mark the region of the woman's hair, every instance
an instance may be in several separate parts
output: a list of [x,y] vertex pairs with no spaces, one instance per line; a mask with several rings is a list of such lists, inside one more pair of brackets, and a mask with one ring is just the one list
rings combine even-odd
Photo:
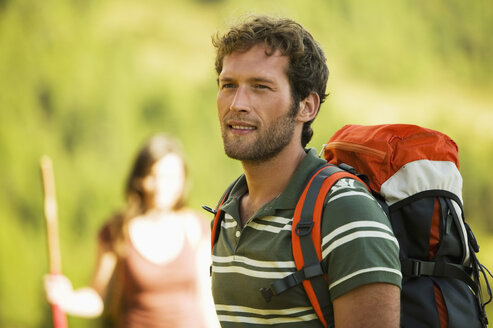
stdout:
[[[144,187],[144,180],[151,172],[153,165],[165,156],[169,154],[177,154],[182,160],[186,182],[187,170],[180,143],[176,140],[166,135],[161,134],[157,134],[148,139],[140,149],[135,159],[125,186],[126,208],[121,212],[114,216],[110,226],[112,248],[121,255],[123,251],[123,243],[127,237],[128,231],[128,222],[133,218],[144,213],[150,209],[147,199],[148,196]],[[172,208],[174,210],[179,210],[185,206],[186,191],[184,187],[182,193]]]
[[[148,140],[143,146],[135,159],[131,172],[128,177],[125,190],[125,195],[128,202],[135,206],[136,214],[142,214],[148,210],[145,197],[147,196],[142,181],[149,175],[154,164],[165,156],[171,153],[179,155],[186,171],[181,148],[176,140],[164,135],[155,135]],[[178,201],[173,208],[175,210],[184,206],[184,194],[183,192]]]
[[[271,55],[277,50],[289,58],[289,65],[286,73],[290,83],[292,97],[295,111],[299,109],[297,104],[304,99],[312,92],[317,92],[321,105],[327,96],[326,91],[326,85],[329,73],[326,63],[326,59],[322,50],[311,34],[298,23],[290,19],[276,18],[265,16],[252,16],[244,22],[232,27],[223,35],[216,34],[212,38],[212,42],[217,51],[215,63],[215,68],[218,75],[222,72],[224,57],[236,51],[247,51],[252,47],[258,44],[265,44],[267,48],[266,54]],[[310,141],[313,134],[311,127],[312,121],[304,123],[301,142],[303,147]]]

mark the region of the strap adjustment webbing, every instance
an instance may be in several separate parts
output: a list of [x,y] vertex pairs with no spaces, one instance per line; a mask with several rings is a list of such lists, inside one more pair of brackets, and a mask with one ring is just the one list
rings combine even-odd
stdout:
[[324,275],[326,273],[321,263],[320,262],[313,265],[305,266],[301,269],[283,278],[278,280],[273,283],[267,288],[260,288],[260,291],[267,302],[270,302],[271,298],[295,286],[301,284],[305,280]]
[[409,277],[431,276],[458,279],[464,282],[477,294],[479,290],[479,287],[477,283],[473,281],[470,275],[471,273],[471,269],[465,266],[449,263],[442,261],[433,262],[431,261],[424,261],[413,259],[401,259],[401,270],[403,274]]

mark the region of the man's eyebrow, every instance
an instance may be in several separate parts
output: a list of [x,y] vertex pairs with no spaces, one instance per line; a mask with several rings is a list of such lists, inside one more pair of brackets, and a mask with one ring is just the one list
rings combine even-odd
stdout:
[[233,80],[232,78],[225,76],[219,76],[217,80],[219,81],[217,82],[228,82]]
[[272,80],[268,78],[260,77],[254,77],[248,80],[251,82],[258,82],[274,84],[275,82]]
[[[263,77],[253,77],[248,80],[249,83],[262,83],[275,84],[275,81],[271,79]],[[235,81],[235,79],[227,76],[219,76],[217,79],[217,83],[225,83],[233,81]]]

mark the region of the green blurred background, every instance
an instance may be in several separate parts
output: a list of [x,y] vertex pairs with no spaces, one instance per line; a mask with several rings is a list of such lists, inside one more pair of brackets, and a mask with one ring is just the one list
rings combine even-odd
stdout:
[[[224,156],[216,114],[216,76],[213,69],[214,51],[210,41],[211,35],[248,13],[263,13],[293,18],[309,29],[325,50],[331,75],[327,86],[331,94],[314,125],[315,135],[309,146],[319,148],[343,124],[413,123],[440,130],[452,137],[459,144],[466,214],[482,246],[479,258],[493,269],[493,169],[493,2],[489,0],[405,0],[401,1],[313,0],[230,1],[226,0],[118,0],[0,0],[0,327],[51,327],[50,308],[44,300],[42,277],[48,270],[39,160],[44,153],[52,157],[54,165],[60,221],[59,226],[64,272],[78,288],[89,283],[94,263],[96,233],[101,225],[123,202],[123,184],[136,150],[151,133],[164,131],[181,139],[187,155],[191,179],[189,205],[201,212],[200,204],[214,205],[222,191],[241,170],[240,165]],[[97,320],[69,318],[69,327],[92,327]]]

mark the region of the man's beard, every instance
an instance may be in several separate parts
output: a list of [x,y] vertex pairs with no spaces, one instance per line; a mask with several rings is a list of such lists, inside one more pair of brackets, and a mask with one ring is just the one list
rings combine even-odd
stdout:
[[267,127],[264,126],[263,132],[257,135],[256,139],[247,143],[239,136],[235,138],[228,138],[226,128],[223,127],[222,135],[223,139],[225,154],[231,158],[246,162],[264,162],[274,157],[278,154],[290,143],[294,133],[295,123],[295,118],[298,111],[299,107],[292,103],[290,110],[284,115],[276,119]]

